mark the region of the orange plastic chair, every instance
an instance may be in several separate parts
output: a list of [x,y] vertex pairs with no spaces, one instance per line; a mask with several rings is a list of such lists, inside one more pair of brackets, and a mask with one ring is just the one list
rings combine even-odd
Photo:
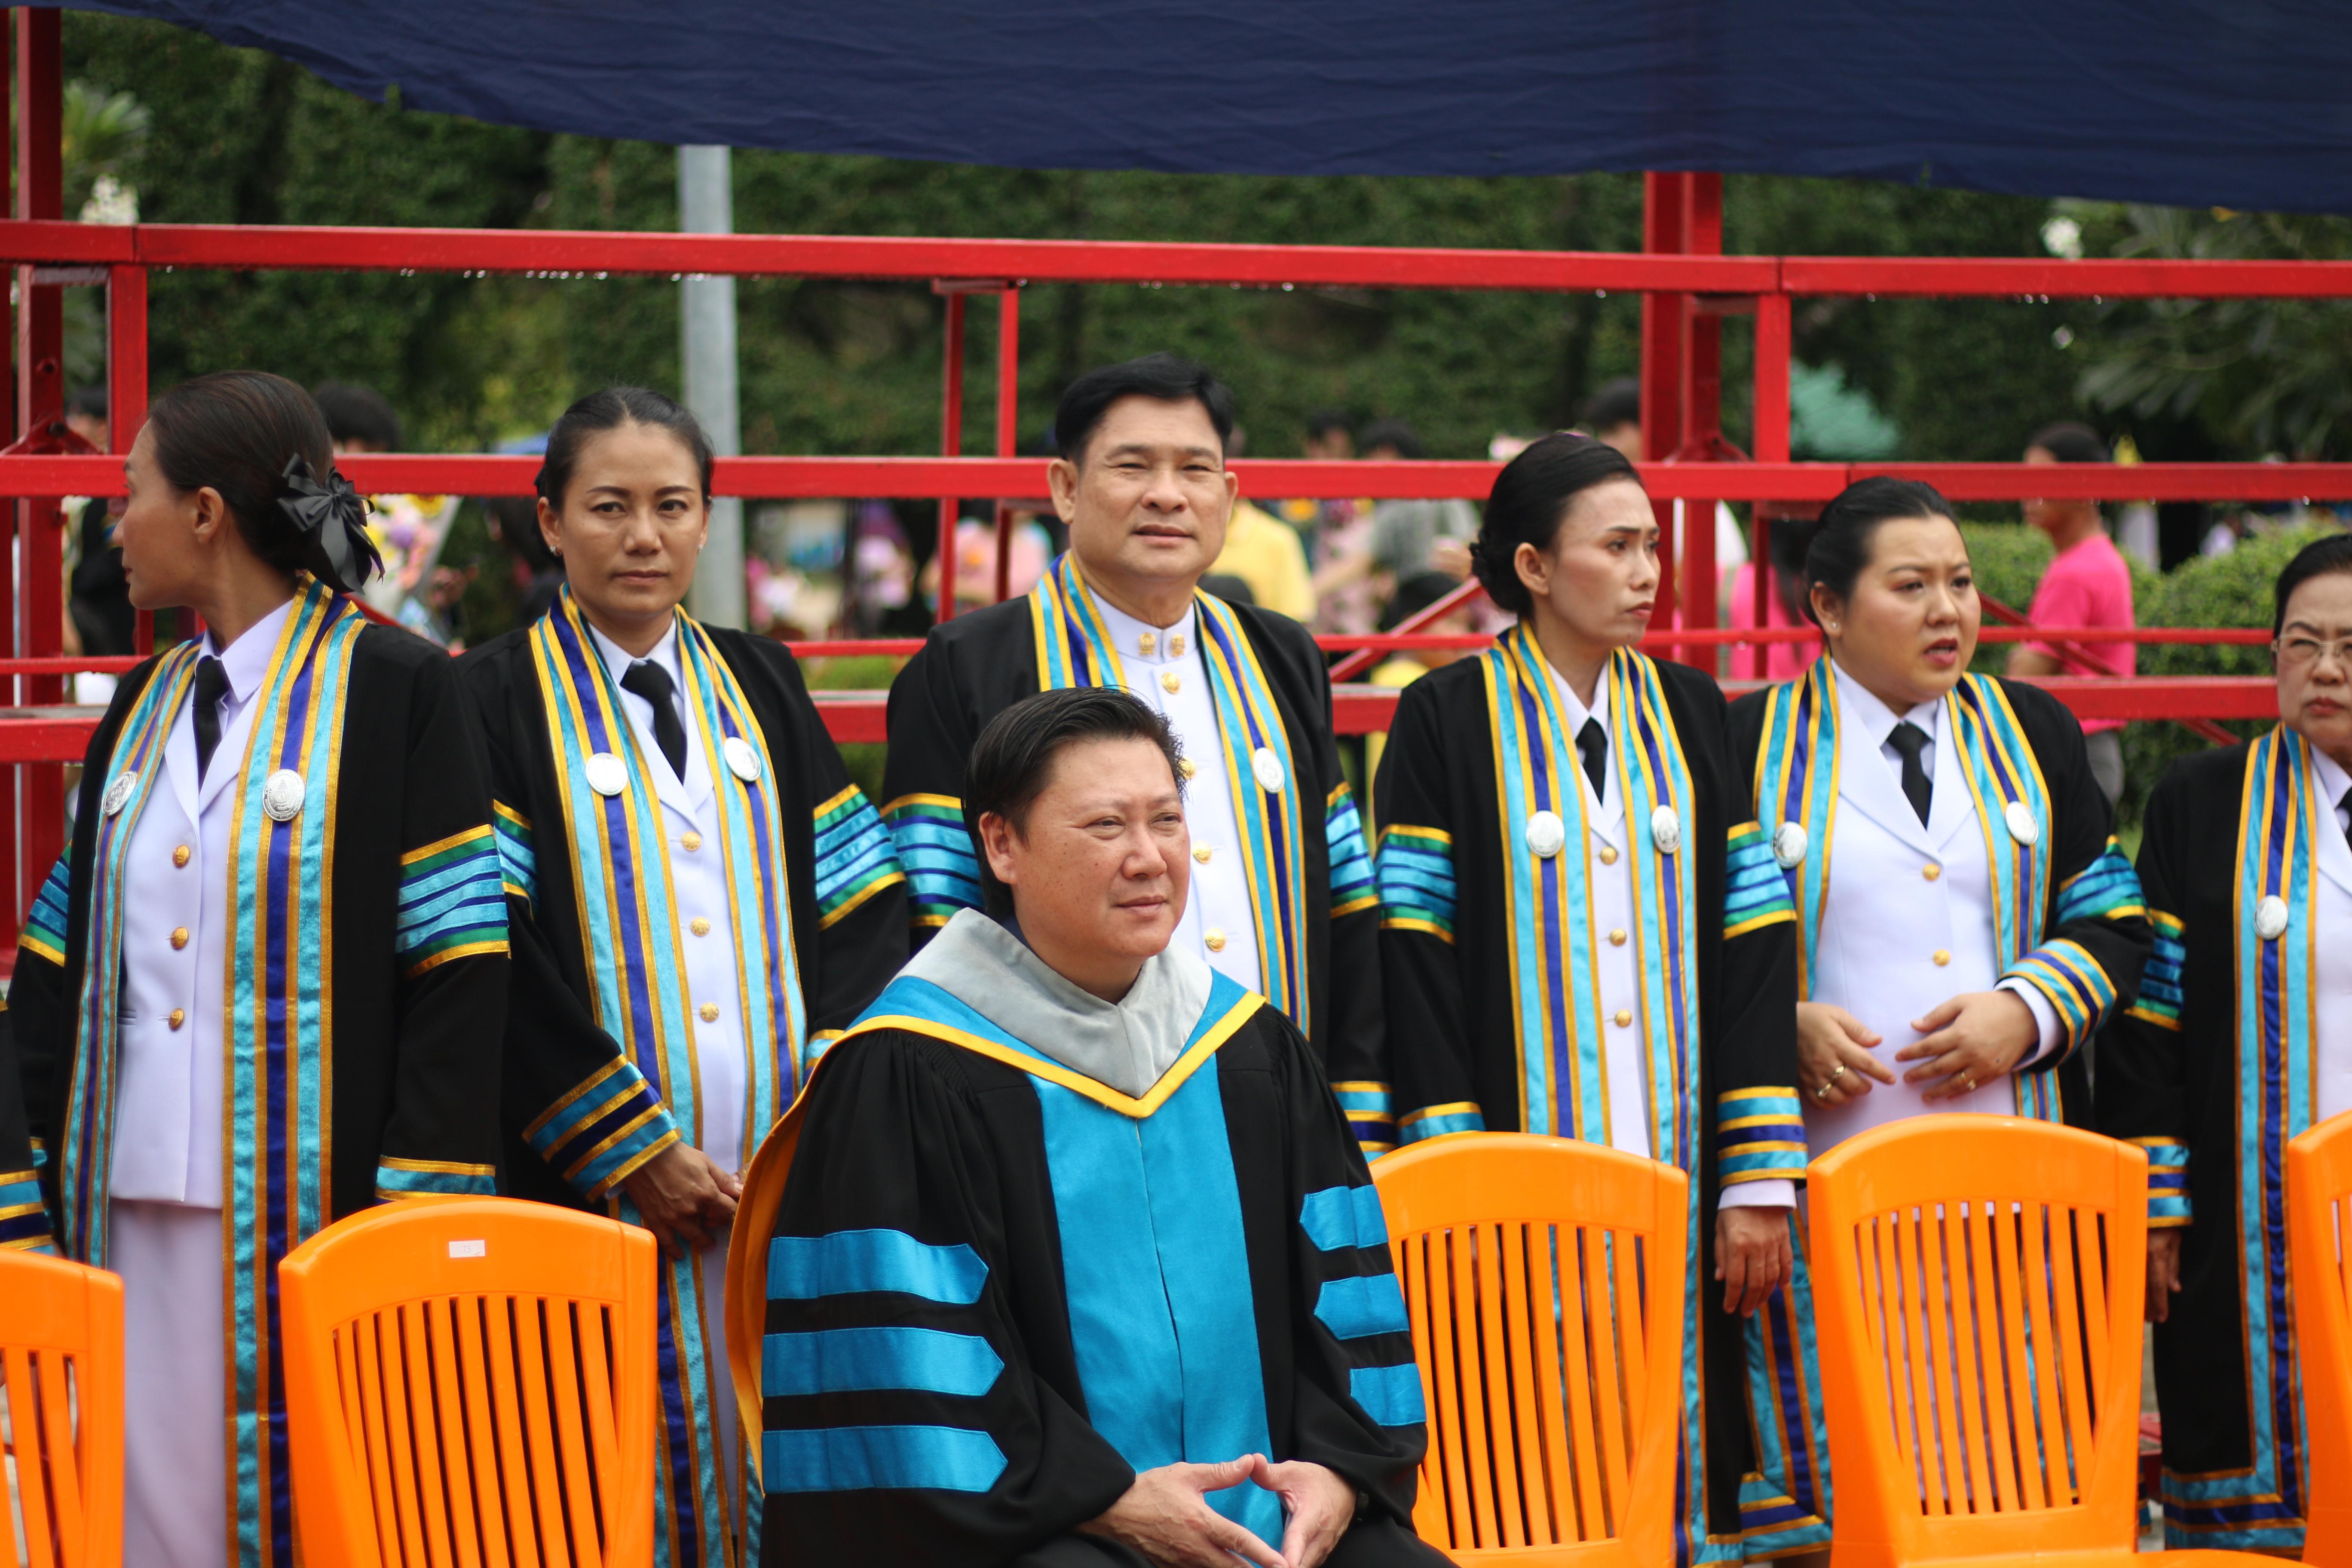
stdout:
[[[121,1279],[104,1271],[26,1252],[0,1251],[0,1397],[7,1421],[9,1474],[0,1476],[0,1568],[114,1568],[121,1559],[124,1460],[123,1403],[123,1299]],[[20,1534],[29,1555],[17,1555]]]
[[[1836,1568],[1901,1568],[1922,1563],[2012,1558],[2125,1568],[2137,1560],[2135,1509],[2146,1247],[2146,1154],[2137,1147],[2060,1126],[2006,1116],[1938,1115],[1908,1119],[1855,1137],[1813,1162],[1808,1173],[1811,1258],[1828,1436],[1836,1488],[1832,1551]],[[2176,1563],[2251,1563],[2250,1553],[2167,1552]]]
[[2347,1272],[2343,1239],[2352,1228],[2352,1115],[2340,1115],[2307,1130],[2287,1144],[2284,1171],[2289,1237],[2290,1300],[2306,1428],[2306,1531],[2302,1560],[2319,1568],[2352,1568],[2352,1272]]
[[646,1230],[553,1206],[491,1198],[405,1200],[345,1218],[312,1237],[281,1264],[280,1290],[296,1531],[308,1568],[418,1568],[482,1564],[562,1568],[639,1568],[651,1563],[654,1504],[656,1246]]
[[1507,1563],[1533,1568],[1655,1568],[1671,1562],[1683,1346],[1687,1184],[1680,1170],[1590,1143],[1516,1133],[1451,1136],[1384,1157],[1373,1168],[1410,1318],[1429,1423],[1413,1522],[1418,1534],[1462,1563]]

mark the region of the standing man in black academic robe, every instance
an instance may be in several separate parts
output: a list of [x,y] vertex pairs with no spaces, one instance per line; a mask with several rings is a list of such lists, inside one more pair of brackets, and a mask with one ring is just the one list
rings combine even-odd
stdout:
[[794,1095],[813,1058],[874,995],[905,958],[904,883],[879,818],[847,776],[787,650],[771,640],[704,626],[679,610],[707,531],[712,453],[693,416],[660,394],[623,386],[583,397],[551,429],[539,481],[539,524],[566,573],[565,589],[538,623],[484,645],[458,664],[485,733],[517,953],[503,1065],[508,1190],[526,1197],[614,1211],[663,1239],[657,1568],[727,1568],[757,1559],[757,1487],[725,1387],[717,1302],[739,1170]]
[[1424,1435],[1422,1385],[1378,1197],[1345,1118],[1295,1024],[1177,943],[1193,867],[1179,752],[1163,721],[1129,695],[1067,689],[1019,701],[982,731],[959,790],[985,857],[988,914],[960,910],[831,1052],[750,1173],[728,1280],[730,1352],[747,1423],[763,1426],[767,1564],[887,1563],[898,1568],[1129,1568],[1240,1561],[1267,1568],[1437,1568],[1408,1523]]
[[1359,814],[1334,746],[1327,668],[1310,636],[1293,621],[1202,594],[1197,584],[1219,554],[1238,486],[1224,459],[1234,415],[1231,391],[1202,367],[1164,353],[1082,375],[1064,395],[1055,423],[1058,452],[1046,475],[1071,547],[1029,595],[959,617],[936,629],[892,686],[885,812],[908,876],[918,944],[979,900],[979,862],[959,797],[963,768],[978,733],[1003,709],[1038,690],[1098,686],[1125,688],[1170,722],[1189,769],[1193,893],[1172,940],[1247,990],[1262,993],[1308,1037],[1370,1152],[1393,1143],[1378,984],[1378,907]]

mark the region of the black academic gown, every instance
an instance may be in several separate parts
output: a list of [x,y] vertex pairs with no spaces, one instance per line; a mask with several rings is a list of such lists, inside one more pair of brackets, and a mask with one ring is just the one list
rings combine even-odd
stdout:
[[[1090,1203],[1066,1152],[1059,1191],[1047,1150],[1061,1090],[1005,1060],[906,1027],[857,1030],[833,1049],[753,1168],[741,1211],[761,1238],[730,1259],[730,1297],[763,1300],[769,1382],[786,1365],[827,1389],[763,1401],[768,1492],[763,1563],[778,1565],[886,1562],[907,1568],[995,1568],[1014,1563],[1139,1564],[1139,1558],[1071,1537],[1127,1489],[1136,1471],[1096,1426],[1125,1412],[1089,1405],[1065,1259],[1105,1227],[1167,1231],[1170,1215]],[[1359,1489],[1362,1515],[1329,1561],[1340,1568],[1442,1563],[1409,1532],[1416,1470],[1424,1439],[1410,1335],[1339,1321],[1355,1337],[1336,1339],[1316,1309],[1384,1288],[1400,1331],[1403,1321],[1376,1196],[1348,1123],[1294,1026],[1255,997],[1208,1065],[1223,1133],[1183,1149],[1192,1191],[1238,1193],[1240,1258],[1201,1259],[1215,1288],[1247,1294],[1270,1458],[1324,1464]],[[1241,1401],[1186,1398],[1186,1430]],[[1230,1356],[1233,1345],[1187,1343],[1185,1376],[1202,1375],[1191,1358]],[[1390,1401],[1385,1426],[1350,1392],[1377,1386]],[[1246,994],[1221,983],[1212,1015]],[[1201,1117],[1170,1100],[1153,1117]],[[1163,1322],[1156,1299],[1139,1321]],[[894,1013],[895,986],[875,1010]]]
[[[541,689],[526,627],[494,638],[457,661],[486,738],[492,792],[509,832],[520,817],[535,842],[535,889],[509,888],[515,954],[501,1112],[506,1136],[508,1192],[536,1200],[600,1209],[604,1194],[675,1138],[666,1121],[617,1164],[598,1167],[593,1194],[566,1181],[523,1142],[522,1131],[558,1103],[625,1060],[621,1044],[597,1024],[571,859],[557,842],[565,817]],[[775,767],[795,953],[812,1040],[839,1034],[907,958],[904,883],[893,880],[826,925],[814,853],[816,811],[852,785],[790,650],[773,640],[724,628],[705,627],[751,704]]]
[[[2267,1021],[2326,1005],[2310,985],[2308,907],[2293,907],[2277,942],[2263,943],[2254,930],[2264,864],[2285,870],[2277,845],[2266,855],[2260,830],[2265,784],[2293,784],[2262,768],[2286,732],[2276,729],[2256,742],[2193,754],[2175,762],[2148,799],[2137,868],[2156,942],[2136,1004],[2111,1020],[2100,1041],[2095,1100],[2099,1131],[2139,1143],[2150,1153],[2150,1233],[2178,1227],[2182,1288],[2154,1332],[2154,1367],[2163,1420],[2164,1504],[2171,1545],[2292,1552],[2301,1547],[2307,1511],[2303,1422],[2288,1298],[2283,1159],[2284,1144],[2309,1124],[2314,1065],[2308,1038]],[[2239,955],[2263,946],[2276,949],[2277,1002],[2240,993]],[[2273,823],[2305,826],[2304,857],[2315,847],[2309,834],[2337,831],[2329,803],[2305,795],[2294,818],[2273,808]],[[2352,940],[2352,933],[2318,930],[2318,943]],[[2327,874],[2304,859],[2306,883]]]
[[[1374,790],[1382,837],[1381,883],[1389,917],[1381,936],[1381,960],[1401,1141],[1411,1142],[1424,1120],[1436,1131],[1519,1131],[1524,1079],[1517,1038],[1495,740],[1478,656],[1432,671],[1403,690]],[[1695,904],[1687,912],[1696,957],[1699,1026],[1695,1234],[1700,1286],[1692,1303],[1704,1334],[1700,1352],[1708,1468],[1705,1517],[1709,1536],[1738,1542],[1740,1479],[1756,1467],[1744,1390],[1743,1319],[1723,1310],[1721,1285],[1711,1282],[1713,1227],[1724,1171],[1716,1129],[1720,1095],[1746,1089],[1787,1095],[1795,1081],[1795,955],[1791,924],[1784,917],[1725,939],[1727,847],[1732,828],[1749,820],[1746,788],[1726,745],[1726,700],[1712,679],[1686,665],[1654,665],[1690,775],[1697,818],[1681,825],[1682,844],[1695,853]],[[1450,835],[1454,888],[1450,934],[1402,909],[1389,854],[1391,837],[1419,829]],[[1693,1542],[1693,1561],[1709,1555]]]
[[[1324,806],[1346,784],[1333,735],[1330,686],[1324,660],[1310,634],[1288,618],[1243,605],[1230,605],[1271,686],[1301,779],[1293,781],[1305,812],[1304,844],[1309,1037],[1334,1082],[1386,1083],[1384,1032],[1377,980],[1379,910],[1373,902],[1334,918],[1331,913],[1331,857],[1323,825]],[[1040,690],[1030,601],[1022,597],[960,616],[929,632],[923,647],[893,681],[888,704],[888,752],[885,775],[886,817],[897,804],[919,795],[961,803],[966,762],[982,729],[1004,708]],[[914,932],[919,949],[945,917],[941,913]],[[919,916],[925,898],[921,872],[910,862]]]
[[[330,1221],[379,1202],[379,1157],[461,1164],[489,1173],[497,1156],[494,1047],[506,1021],[508,957],[501,950],[457,957],[409,976],[400,958],[404,857],[488,827],[491,808],[481,753],[445,651],[404,630],[372,625],[358,632],[352,659],[332,833],[331,1089],[326,1118],[331,1138],[326,1181]],[[91,855],[117,734],[158,665],[151,658],[123,678],[87,752],[73,837],[51,886],[65,907],[63,964],[29,946],[20,947],[9,996],[31,1137],[52,1152],[76,1076],[89,1070],[77,1048],[74,1015],[87,947]],[[54,1215],[58,1160],[49,1157],[42,1170]]]

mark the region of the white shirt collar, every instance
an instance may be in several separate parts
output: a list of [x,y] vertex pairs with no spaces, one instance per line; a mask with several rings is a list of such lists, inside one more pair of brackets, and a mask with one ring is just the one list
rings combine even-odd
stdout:
[[2322,808],[2332,816],[2336,808],[2344,805],[2347,792],[2352,790],[2352,776],[2330,756],[2307,744],[2307,749],[2314,763],[2315,784],[2323,798]]
[[290,599],[250,626],[225,648],[219,647],[209,630],[205,641],[206,652],[218,658],[228,685],[231,701],[240,705],[248,700],[263,681],[293,606]]
[[1166,628],[1155,627],[1119,610],[1088,586],[1087,590],[1121,659],[1153,664],[1171,662],[1192,657],[1195,649],[1194,622],[1198,611],[1190,602],[1181,619]]
[[1547,658],[1542,661],[1560,701],[1565,733],[1572,745],[1588,721],[1598,721],[1605,737],[1610,734],[1610,689],[1606,664],[1595,684],[1596,707],[1588,708],[1565,678]]
[[1916,705],[1899,715],[1841,666],[1837,666],[1838,689],[1874,746],[1885,747],[1898,723],[1909,721],[1926,731],[1932,742],[1939,738],[1939,721],[1943,702],[1937,698]]
[[[645,657],[658,665],[670,678],[674,690],[683,691],[682,673],[677,648],[677,623],[675,617],[659,643]],[[614,642],[583,618],[594,644],[615,684],[619,684],[628,668],[638,659]]]

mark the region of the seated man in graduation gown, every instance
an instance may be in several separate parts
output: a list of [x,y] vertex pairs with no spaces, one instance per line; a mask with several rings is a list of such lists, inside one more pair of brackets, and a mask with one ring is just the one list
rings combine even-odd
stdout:
[[1408,1525],[1423,1433],[1423,1392],[1379,1201],[1346,1119],[1292,1021],[1172,941],[1193,868],[1177,750],[1162,720],[1124,692],[1080,689],[1035,696],[1010,707],[982,732],[959,790],[986,858],[990,914],[960,910],[825,1058],[749,1173],[729,1269],[729,1337],[739,1399],[763,1430],[764,1563],[887,1563],[905,1568],[1140,1568],[1143,1563],[1355,1568],[1444,1563]]
[[1011,703],[1040,690],[1087,687],[1124,688],[1166,720],[1186,760],[1192,895],[1171,941],[1284,1012],[1308,1038],[1370,1153],[1393,1144],[1378,980],[1379,909],[1360,816],[1337,757],[1327,667],[1310,635],[1294,620],[1202,593],[1198,584],[1220,553],[1238,484],[1224,461],[1234,415],[1232,392],[1202,366],[1160,353],[1083,374],[1064,394],[1054,423],[1057,456],[1045,473],[1070,547],[1031,593],[939,626],[891,687],[884,813],[908,878],[916,946],[981,899],[978,855],[959,798],[966,759],[984,725]]

